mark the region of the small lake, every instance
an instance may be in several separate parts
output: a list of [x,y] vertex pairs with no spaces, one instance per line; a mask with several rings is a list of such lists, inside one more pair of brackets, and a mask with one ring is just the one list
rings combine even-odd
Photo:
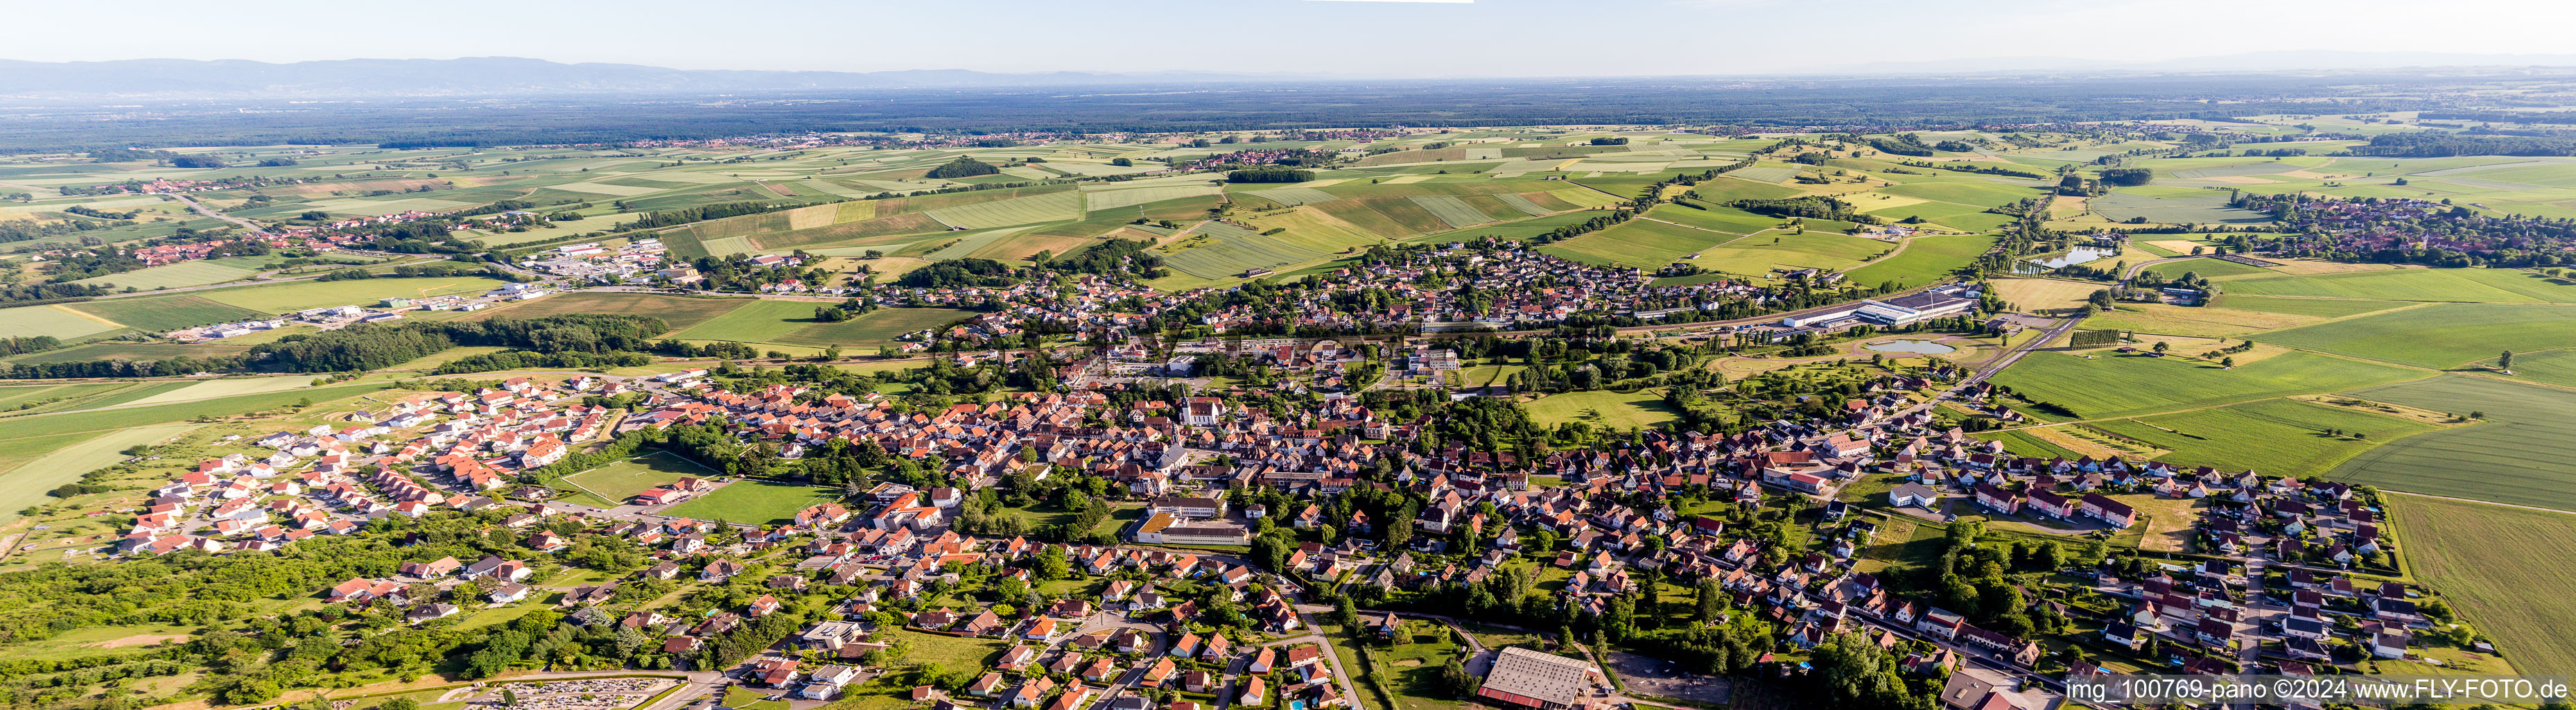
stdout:
[[1895,340],[1884,342],[1866,344],[1863,349],[1879,352],[1895,352],[1921,354],[1937,354],[1955,352],[1957,348],[1936,342],[1921,340]]
[[2085,263],[2119,254],[2117,248],[2089,246],[2075,246],[2065,254],[2043,260],[2022,260],[2016,264],[2016,273],[2037,273],[2067,266]]

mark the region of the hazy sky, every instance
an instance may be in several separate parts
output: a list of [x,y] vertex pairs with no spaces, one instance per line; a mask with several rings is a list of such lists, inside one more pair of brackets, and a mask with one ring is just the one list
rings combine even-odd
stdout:
[[516,56],[567,62],[616,62],[694,69],[1206,71],[1408,76],[1686,75],[1771,73],[1871,63],[2044,56],[2118,62],[2294,50],[2576,54],[2576,2],[2553,0],[2237,0],[2223,3],[2128,0],[1133,0],[689,1],[443,0],[436,2],[260,1],[219,3],[131,0],[124,2],[13,2],[6,12],[15,28],[0,58],[49,61],[161,58],[291,60]]

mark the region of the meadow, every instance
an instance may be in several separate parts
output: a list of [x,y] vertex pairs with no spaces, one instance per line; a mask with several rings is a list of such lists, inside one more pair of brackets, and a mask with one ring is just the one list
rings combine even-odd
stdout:
[[1590,264],[1627,266],[1652,269],[1745,237],[1737,235],[1646,219],[1632,219],[1619,225],[1539,248],[1540,252]]
[[2345,460],[2386,440],[2432,430],[2431,424],[2288,399],[2271,399],[2173,414],[2094,423],[2100,428],[2171,452],[2154,460],[2182,466],[2210,466],[2225,470],[2256,470],[2263,474],[2305,477],[2323,474]]
[[2142,216],[2149,223],[2171,224],[2254,223],[2273,221],[2267,214],[2227,206],[2228,198],[2224,193],[2165,198],[2141,196],[2118,192],[2091,198],[2088,203],[2092,210],[2113,221],[2125,221]]
[[2416,579],[2436,589],[2477,628],[2495,641],[2498,648],[2520,673],[2576,674],[2576,636],[2565,632],[2576,627],[2576,605],[2565,603],[2564,590],[2576,588],[2576,523],[2569,515],[2399,494],[2382,496],[2390,510],[2391,525]]
[[2214,338],[2234,337],[2316,323],[2319,319],[2311,317],[2209,306],[2194,307],[2155,303],[2122,303],[2117,310],[2102,313],[2085,321],[2086,329],[2113,329],[2146,333]]
[[2284,396],[2338,391],[2421,377],[2417,371],[2308,353],[2289,352],[2241,365],[2231,370],[2185,358],[2103,354],[2091,359],[2058,352],[2037,350],[1995,376],[1993,381],[2029,398],[2065,408],[2072,414],[2086,419],[2129,416]]
[[123,324],[70,308],[66,303],[0,309],[0,337],[29,337],[49,335],[66,340],[75,340],[82,336],[119,329]]
[[251,394],[291,391],[310,387],[315,378],[311,375],[289,375],[274,377],[231,377],[194,382],[182,387],[121,403],[133,405],[161,404]]
[[794,484],[755,480],[737,480],[699,497],[671,506],[660,513],[669,516],[743,524],[765,525],[792,521],[796,513],[808,507],[837,498],[837,490]]
[[2393,301],[2238,295],[2230,293],[2221,295],[2210,301],[2209,306],[2229,309],[2333,318],[2376,312],[2415,304],[2407,302]]
[[2223,289],[2230,294],[2269,296],[2304,296],[2401,301],[2513,302],[2576,303],[2576,286],[2561,285],[2537,274],[2510,269],[2405,269],[2397,270],[2241,279],[2224,281]]
[[232,267],[198,259],[121,273],[79,280],[72,282],[87,285],[101,285],[148,290],[216,284],[244,279],[257,272],[252,270]]
[[1532,422],[1545,426],[1581,421],[1595,426],[1619,429],[1645,428],[1679,420],[1678,414],[1663,402],[1661,391],[1643,390],[1633,393],[1622,393],[1603,390],[1557,394],[1522,403]]
[[2441,303],[2433,305],[2358,317],[2266,334],[2259,339],[2277,344],[2429,368],[2449,368],[2497,357],[2502,350],[2529,351],[2576,346],[2576,329],[2566,326],[2576,315],[2576,306],[2519,304]]
[[2409,492],[2576,511],[2576,471],[2565,463],[2576,458],[2576,399],[2563,390],[2481,377],[2456,374],[2347,392],[2350,397],[2457,414],[2483,413],[2484,420],[2471,425],[2419,434],[2383,444],[2345,462],[2329,475],[2336,480]]

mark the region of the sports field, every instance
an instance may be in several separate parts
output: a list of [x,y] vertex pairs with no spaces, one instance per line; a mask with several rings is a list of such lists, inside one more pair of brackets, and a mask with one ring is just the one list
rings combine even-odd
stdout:
[[897,336],[927,329],[941,328],[980,314],[973,311],[939,308],[883,308],[837,323],[816,323],[799,328],[780,337],[779,342],[817,347],[838,345],[848,347],[869,347],[893,345]]
[[2451,368],[2475,361],[2495,358],[2502,350],[2529,351],[2576,346],[2576,305],[2444,303],[2364,316],[2266,334],[2256,339],[2283,345],[2429,368]]
[[[2431,424],[2288,399],[2272,399],[2164,415],[2096,423],[2099,427],[2171,452],[2155,460],[2182,466],[2210,466],[2225,470],[2255,470],[2267,475],[2305,477],[2323,474],[2339,463],[2383,441],[2432,429]],[[2330,436],[2329,428],[2343,433]]]
[[498,317],[517,318],[535,318],[554,315],[599,313],[658,317],[669,324],[672,332],[683,331],[752,303],[754,299],[742,298],[699,297],[659,294],[597,292],[574,292],[554,295],[482,311],[468,316],[467,321]]
[[2523,271],[2500,269],[2404,269],[2398,270],[2243,279],[2224,282],[2224,290],[2230,294],[2273,296],[2312,296],[2405,301],[2516,302],[2576,303],[2576,286],[2558,285],[2545,277]]
[[768,524],[792,522],[796,513],[807,507],[837,499],[837,490],[794,484],[754,480],[738,480],[700,497],[680,503],[662,511],[662,515],[741,524]]
[[1994,377],[1994,381],[2030,398],[2066,408],[2076,416],[2092,418],[2129,416],[2298,394],[2322,393],[2387,383],[2422,376],[2419,371],[2302,352],[2286,352],[2228,370],[2185,358],[2102,353],[2091,359],[2059,352],[2035,351]]
[[2354,458],[2332,471],[2332,479],[2410,492],[2576,511],[2576,468],[2566,464],[2576,458],[2576,399],[2564,390],[2466,375],[2445,376],[2347,392],[2352,397],[2457,414],[2483,413],[2486,419],[2473,425],[2425,433],[2390,442]]
[[2404,495],[2387,495],[2392,528],[2416,578],[2440,591],[2471,624],[2490,637],[2519,673],[2576,674],[2576,635],[2566,631],[2576,627],[2576,604],[2566,603],[2565,590],[2576,589],[2576,518],[2565,514]]
[[669,484],[683,477],[712,477],[718,473],[667,452],[655,451],[566,476],[564,480],[586,494],[576,494],[582,497],[596,497],[596,501],[575,501],[604,507],[626,504],[632,497],[646,490]]

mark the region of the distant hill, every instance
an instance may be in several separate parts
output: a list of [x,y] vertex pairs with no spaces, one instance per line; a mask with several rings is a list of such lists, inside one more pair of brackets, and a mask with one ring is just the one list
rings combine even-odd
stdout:
[[61,63],[0,60],[0,96],[41,99],[352,97],[401,96],[438,97],[578,93],[692,93],[818,91],[878,88],[1056,86],[1295,79],[1308,77],[1182,73],[1123,74],[1086,72],[1003,74],[961,70],[910,70],[877,72],[685,70],[625,64],[568,64],[528,58],[484,57],[452,59],[355,59],[278,64],[257,61],[153,59]]

